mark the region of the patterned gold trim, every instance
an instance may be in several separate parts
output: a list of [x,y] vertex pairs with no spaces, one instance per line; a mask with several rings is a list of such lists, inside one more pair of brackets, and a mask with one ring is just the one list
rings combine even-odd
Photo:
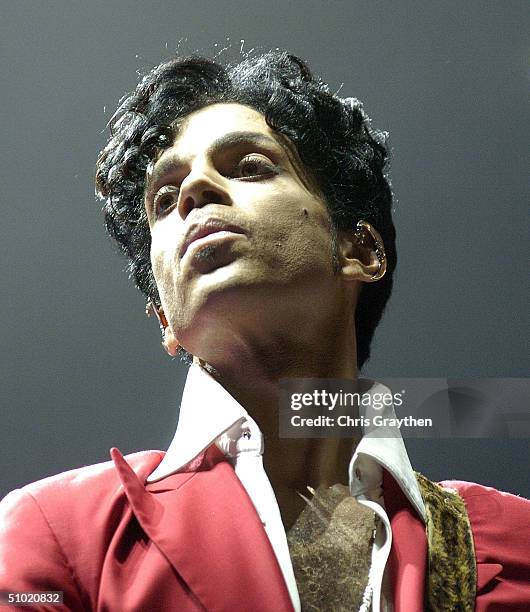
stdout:
[[475,551],[471,527],[464,502],[457,493],[430,481],[421,474],[415,473],[426,508],[427,516],[428,564],[425,609],[430,612],[473,612],[475,608],[476,584],[477,576]]

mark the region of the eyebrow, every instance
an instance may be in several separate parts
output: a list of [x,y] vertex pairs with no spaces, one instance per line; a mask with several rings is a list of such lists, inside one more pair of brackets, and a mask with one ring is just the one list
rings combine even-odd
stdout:
[[[274,146],[275,147],[285,148],[280,142],[264,134],[258,132],[244,131],[238,131],[222,135],[210,144],[206,152],[210,154],[215,151],[221,151],[244,144],[253,144],[257,146],[268,147]],[[153,185],[171,171],[183,165],[184,161],[176,155],[172,155],[154,165],[151,176],[148,177],[146,184],[147,190],[151,189]]]

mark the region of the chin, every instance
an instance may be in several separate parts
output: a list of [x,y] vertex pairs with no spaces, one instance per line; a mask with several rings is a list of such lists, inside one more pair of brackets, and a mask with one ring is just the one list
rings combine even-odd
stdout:
[[223,342],[223,336],[227,333],[235,337],[244,329],[252,328],[265,319],[262,310],[266,305],[255,285],[248,281],[243,282],[234,275],[224,274],[222,278],[215,279],[203,277],[194,288],[193,294],[182,309],[186,316],[176,325],[179,340],[185,349],[202,357],[201,347],[212,346],[212,341],[217,346]]

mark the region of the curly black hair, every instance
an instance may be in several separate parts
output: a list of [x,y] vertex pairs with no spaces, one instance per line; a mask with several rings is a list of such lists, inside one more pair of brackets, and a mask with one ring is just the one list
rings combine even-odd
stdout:
[[[150,262],[151,237],[143,202],[147,167],[160,151],[172,145],[178,121],[196,110],[215,103],[238,103],[249,106],[263,114],[269,127],[293,141],[300,158],[317,182],[328,206],[335,230],[355,230],[358,220],[365,220],[374,226],[382,236],[387,258],[387,273],[379,282],[363,285],[355,312],[358,368],[369,358],[371,341],[391,292],[396,259],[395,230],[392,219],[392,192],[385,170],[389,155],[385,134],[373,129],[361,103],[356,98],[342,98],[332,93],[324,82],[313,75],[304,60],[282,51],[271,51],[226,67],[211,59],[200,57],[175,58],[156,66],[139,83],[135,92],[124,97],[109,123],[110,140],[98,157],[96,169],[96,194],[103,200],[106,229],[129,259],[129,271],[140,291],[158,306],[160,301]],[[190,355],[180,348],[181,356],[189,362]]]

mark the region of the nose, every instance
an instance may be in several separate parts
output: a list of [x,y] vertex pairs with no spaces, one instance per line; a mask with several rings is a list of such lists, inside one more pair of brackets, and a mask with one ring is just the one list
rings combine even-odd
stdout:
[[192,210],[196,208],[200,208],[210,203],[215,204],[231,205],[232,203],[228,193],[222,184],[222,177],[219,175],[215,176],[213,170],[209,170],[203,169],[189,174],[182,183],[180,188],[178,202],[178,212],[183,220],[187,217]]

